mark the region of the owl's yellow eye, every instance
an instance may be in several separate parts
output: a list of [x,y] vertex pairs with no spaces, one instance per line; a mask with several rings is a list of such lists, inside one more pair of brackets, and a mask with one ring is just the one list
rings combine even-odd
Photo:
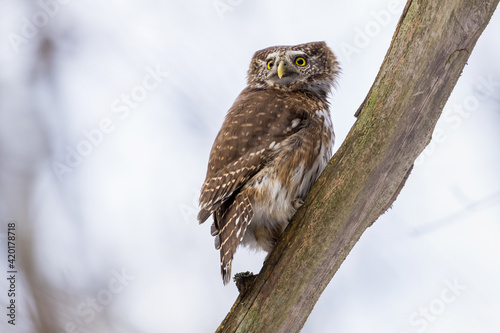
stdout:
[[295,60],[295,64],[301,67],[305,66],[306,64],[307,63],[305,58],[301,57],[297,57]]
[[270,69],[273,67],[274,63],[274,62],[273,60],[269,60],[267,63],[267,68]]

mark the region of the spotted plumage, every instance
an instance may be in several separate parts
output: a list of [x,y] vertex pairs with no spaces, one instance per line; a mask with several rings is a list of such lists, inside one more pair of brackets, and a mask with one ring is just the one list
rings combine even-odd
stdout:
[[210,231],[215,238],[216,248],[220,250],[223,282],[227,284],[231,275],[231,265],[237,246],[241,244],[270,252],[289,221],[332,155],[334,135],[327,96],[337,77],[339,70],[337,59],[323,41],[292,46],[275,46],[256,52],[252,59],[248,75],[248,85],[240,94],[228,112],[211,150],[206,178],[201,190],[199,220],[202,224],[211,214],[215,220]]

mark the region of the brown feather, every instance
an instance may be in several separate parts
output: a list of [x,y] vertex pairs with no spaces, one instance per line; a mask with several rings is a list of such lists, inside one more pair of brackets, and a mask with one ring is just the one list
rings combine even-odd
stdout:
[[[228,112],[211,150],[205,182],[201,189],[198,219],[201,224],[213,214],[214,221],[210,232],[215,238],[215,247],[221,251],[221,271],[224,283],[229,281],[231,274],[231,263],[239,243],[270,251],[286,225],[295,212],[294,202],[306,195],[331,156],[334,136],[326,97],[337,76],[339,69],[335,56],[323,41],[292,46],[276,46],[256,52],[252,60],[248,76],[248,85],[240,94]],[[267,67],[269,57],[287,63],[287,73],[283,78],[276,75],[276,68]],[[294,63],[298,53],[307,58],[307,66],[297,67]]]
[[229,282],[231,275],[231,265],[234,254],[238,246],[243,239],[247,227],[253,216],[253,210],[248,196],[244,193],[239,193],[236,197],[227,211],[222,218],[224,220],[221,224],[223,226],[218,235],[220,244],[221,268],[221,272],[224,284]]

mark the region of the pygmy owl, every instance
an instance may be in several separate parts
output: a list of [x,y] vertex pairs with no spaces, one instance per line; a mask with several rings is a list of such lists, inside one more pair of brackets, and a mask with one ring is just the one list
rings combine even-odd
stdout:
[[274,46],[255,52],[248,73],[248,85],[240,94],[228,112],[211,150],[206,178],[201,190],[198,219],[201,224],[212,214],[214,219],[211,232],[215,239],[215,247],[220,250],[221,271],[224,284],[231,278],[231,262],[239,244],[270,252],[290,220],[331,157],[334,140],[334,135],[327,97],[339,73],[339,65],[334,54],[324,42],[313,42],[294,46]]

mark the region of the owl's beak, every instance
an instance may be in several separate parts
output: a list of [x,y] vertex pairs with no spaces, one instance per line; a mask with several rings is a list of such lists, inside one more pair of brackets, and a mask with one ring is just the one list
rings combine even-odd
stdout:
[[285,66],[284,61],[280,61],[278,66],[277,73],[279,78],[281,79],[283,76],[285,72]]

